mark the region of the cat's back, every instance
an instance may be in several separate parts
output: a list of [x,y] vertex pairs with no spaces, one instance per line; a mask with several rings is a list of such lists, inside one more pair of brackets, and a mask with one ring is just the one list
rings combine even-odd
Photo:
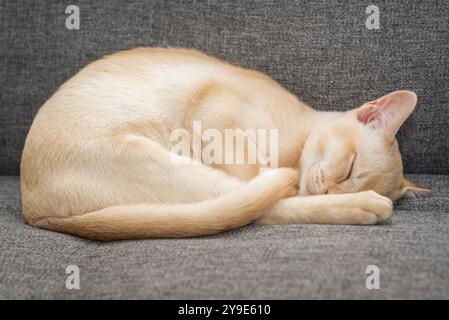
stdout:
[[[65,127],[72,125],[78,126],[87,125],[93,121],[96,128],[110,127],[114,125],[113,121],[132,121],[146,117],[160,117],[165,121],[172,121],[176,122],[176,118],[181,116],[183,112],[182,108],[203,88],[213,83],[215,88],[220,87],[241,95],[247,95],[258,90],[263,86],[267,88],[280,86],[268,77],[258,72],[238,67],[192,49],[166,48],[139,48],[130,50],[121,51],[102,58],[88,65],[61,86],[55,93],[40,109],[32,125],[37,125],[41,122],[48,122],[57,123],[59,119],[64,118]],[[261,89],[259,93],[268,91]]]
[[[121,51],[104,57],[89,64],[62,85],[48,101],[41,108],[38,115],[56,113],[60,115],[76,115],[78,118],[87,115],[84,120],[95,119],[95,115],[99,110],[110,115],[117,113],[130,116],[133,114],[137,117],[141,116],[142,111],[157,112],[159,107],[176,105],[176,101],[188,94],[200,83],[213,74],[215,78],[221,77],[227,72],[222,72],[225,68],[224,63],[194,50],[161,48],[139,48],[134,50]],[[218,75],[221,71],[223,75]]]

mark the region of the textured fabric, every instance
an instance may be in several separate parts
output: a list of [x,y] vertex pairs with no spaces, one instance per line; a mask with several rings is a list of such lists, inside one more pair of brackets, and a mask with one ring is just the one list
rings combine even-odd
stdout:
[[138,46],[181,46],[197,48],[240,65],[266,72],[309,104],[320,109],[340,110],[359,105],[368,100],[398,89],[408,89],[416,91],[420,97],[417,109],[399,135],[407,172],[424,173],[449,173],[448,157],[449,149],[449,2],[444,0],[437,1],[380,0],[375,2],[380,10],[380,30],[367,30],[365,26],[367,2],[352,0],[335,2],[324,0],[312,0],[225,1],[221,0],[199,1],[134,0],[130,1],[109,0],[77,1],[81,14],[80,30],[66,30],[65,25],[67,1],[43,0],[0,0],[0,174],[17,174],[24,139],[36,111],[55,89],[84,65],[105,54]]
[[[449,176],[437,175],[414,175],[408,177],[432,188],[434,193],[430,199],[408,199],[398,203],[391,223],[375,226],[303,225],[275,226],[251,226],[213,236],[189,239],[123,241],[110,243],[94,242],[68,235],[42,230],[26,225],[20,215],[18,177],[0,177],[0,299],[35,298],[157,298],[161,299],[170,298],[192,299],[199,298],[245,299],[258,298],[270,299],[357,298],[385,298],[390,299],[407,298],[449,298]],[[80,268],[80,290],[65,290],[66,267],[73,264]],[[380,290],[367,290],[365,286],[366,276],[365,271],[368,265],[376,265],[380,270]]]

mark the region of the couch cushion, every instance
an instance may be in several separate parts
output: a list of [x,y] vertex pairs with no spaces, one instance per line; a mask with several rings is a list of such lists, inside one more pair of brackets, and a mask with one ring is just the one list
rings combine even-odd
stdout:
[[[10,298],[126,298],[233,299],[362,298],[384,298],[391,299],[408,298],[449,298],[449,176],[435,175],[413,175],[408,178],[432,187],[434,194],[431,198],[403,200],[397,204],[392,221],[388,224],[375,226],[302,225],[277,226],[251,226],[213,236],[191,239],[145,240],[103,243],[39,229],[26,225],[21,217],[18,178],[0,176],[0,299]],[[73,264],[80,268],[80,290],[65,290],[66,267]],[[380,268],[380,290],[367,290],[365,286],[366,277],[365,270],[370,264]]]
[[117,50],[143,46],[183,46],[197,48],[244,66],[258,69],[269,74],[308,103],[320,109],[339,110],[357,106],[366,101],[398,89],[416,90],[420,98],[417,110],[399,134],[407,172],[424,173],[449,173],[448,157],[449,151],[449,68],[449,1],[402,1],[380,0],[375,2],[380,10],[380,30],[368,30],[365,26],[367,3],[354,0],[336,3],[325,0],[242,2],[215,0],[205,2],[199,1],[133,0],[129,1],[109,0],[84,1],[80,3],[81,22],[79,30],[66,30],[65,25],[67,1],[53,0],[0,1],[0,167],[0,174],[17,174],[24,139],[36,111],[56,88],[87,63]]

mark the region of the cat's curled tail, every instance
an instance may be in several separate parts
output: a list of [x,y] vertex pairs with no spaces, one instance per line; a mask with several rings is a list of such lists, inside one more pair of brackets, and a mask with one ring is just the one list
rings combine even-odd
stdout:
[[50,217],[42,219],[34,223],[36,226],[47,229],[76,235],[90,239],[104,241],[130,239],[187,237],[214,234],[226,230],[237,228],[252,222],[263,215],[264,211],[281,199],[295,194],[298,180],[298,174],[294,169],[282,168],[274,171],[270,174],[257,177],[233,191],[217,198],[190,204],[155,205],[151,204],[119,205],[104,208],[100,210],[70,217]]

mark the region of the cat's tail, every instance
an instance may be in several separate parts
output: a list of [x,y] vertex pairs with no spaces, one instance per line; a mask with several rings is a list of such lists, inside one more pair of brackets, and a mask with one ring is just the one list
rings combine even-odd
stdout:
[[190,204],[156,205],[151,204],[119,205],[104,208],[100,210],[70,217],[51,217],[42,219],[34,223],[36,226],[47,229],[76,235],[90,239],[103,241],[127,239],[184,237],[208,235],[243,226],[259,218],[264,214],[264,210],[272,206],[280,199],[291,196],[296,193],[295,187],[298,181],[298,174],[295,170],[283,168],[275,171],[271,174],[259,176],[231,192],[217,198]]

